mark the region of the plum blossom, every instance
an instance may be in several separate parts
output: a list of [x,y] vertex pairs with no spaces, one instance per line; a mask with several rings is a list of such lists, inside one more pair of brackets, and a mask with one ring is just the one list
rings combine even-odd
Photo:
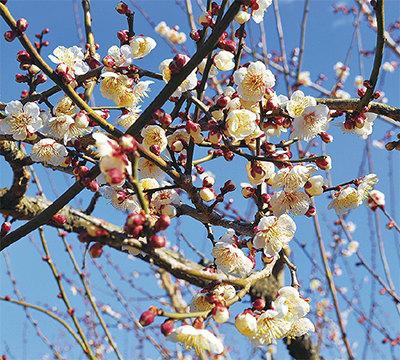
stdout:
[[305,192],[310,196],[317,196],[321,195],[324,191],[324,190],[328,185],[328,181],[320,175],[317,175],[310,178],[305,185]]
[[293,139],[297,139],[296,138],[304,140],[309,141],[319,134],[319,133],[324,132],[328,129],[329,125],[328,118],[329,109],[325,104],[320,104],[315,106],[310,106],[305,108],[301,115],[296,117],[293,122],[293,131],[289,138]]
[[79,137],[87,130],[88,122],[82,122],[76,121],[76,115],[79,113],[79,109],[69,97],[66,95],[59,99],[56,105],[54,106],[52,111],[54,116],[47,118],[44,123],[42,132],[57,139],[63,139],[65,145],[71,139]]
[[179,343],[187,350],[194,349],[197,355],[199,355],[206,350],[207,350],[214,354],[220,354],[224,351],[224,347],[221,341],[214,335],[210,331],[203,329],[197,329],[189,325],[184,325],[174,329],[171,334],[166,337],[166,340],[171,341],[175,343]]
[[233,69],[235,65],[234,60],[233,62],[234,54],[225,50],[221,50],[213,57],[213,61],[215,66],[218,70],[224,71],[228,71]]
[[5,117],[0,124],[0,132],[3,134],[8,134],[12,135],[15,140],[24,140],[42,127],[42,120],[40,117],[40,109],[36,103],[29,102],[24,105],[19,101],[12,101],[6,105],[5,110],[6,117]]
[[108,99],[113,99],[122,95],[125,88],[129,87],[130,88],[133,82],[125,75],[112,72],[104,72],[101,76],[101,80],[100,89],[102,96]]
[[244,109],[240,110],[234,110],[229,113],[226,119],[226,129],[229,135],[235,139],[242,140],[246,137],[250,135],[256,130],[258,126],[256,122],[256,114],[251,111]]
[[290,338],[288,339],[293,339],[297,337],[302,336],[309,333],[309,332],[313,332],[315,331],[315,327],[313,323],[307,318],[301,318],[291,324],[291,326],[290,330],[286,333],[286,337]]
[[121,187],[117,187],[105,186],[103,189],[103,197],[106,199],[110,199],[110,204],[115,208],[119,210],[125,211],[129,210],[135,213],[140,211],[141,209],[139,202],[135,194],[127,194]]
[[294,287],[287,286],[283,287],[278,291],[276,299],[271,303],[271,307],[276,310],[280,309],[279,310],[286,314],[283,320],[287,320],[293,322],[303,317],[310,311],[310,307],[308,303],[300,296],[298,292]]
[[261,184],[265,181],[269,179],[274,177],[275,173],[274,172],[274,164],[270,162],[262,161],[252,161],[254,162],[249,161],[246,165],[246,170],[248,175],[248,179],[252,185],[256,186]]
[[257,6],[256,7],[252,7],[252,10],[251,15],[253,19],[256,23],[261,23],[259,22],[263,21],[264,16],[264,12],[266,12],[268,7],[272,4],[272,0],[257,0],[256,4]]
[[[210,70],[208,74],[208,78],[212,78],[218,75],[218,71],[216,67],[213,65],[212,64]],[[200,74],[203,75],[207,61],[207,58],[204,58],[201,63],[198,65],[198,69]]]
[[183,32],[179,32],[179,27],[175,25],[172,29],[166,25],[165,21],[161,21],[154,29],[155,31],[165,37],[169,38],[173,43],[178,44],[182,44],[187,41],[186,40],[186,34]]
[[256,333],[257,327],[257,321],[255,317],[250,313],[249,312],[245,312],[245,313],[238,314],[235,319],[235,325],[239,332],[244,335],[250,337],[251,337]]
[[257,232],[253,240],[253,246],[257,249],[264,249],[264,254],[269,257],[276,256],[286,243],[287,243],[292,239],[296,230],[296,224],[288,215],[283,214],[278,218],[275,216],[263,216],[257,226]]
[[45,138],[33,145],[30,156],[33,161],[42,162],[45,164],[50,164],[55,166],[59,166],[64,162],[65,158],[68,154],[67,149],[63,145],[58,143],[53,139]]
[[156,144],[159,148],[161,152],[165,150],[167,146],[168,142],[165,132],[165,130],[161,127],[157,125],[150,125],[141,130],[141,135],[143,138],[143,146],[148,149],[152,146]]
[[334,208],[336,213],[340,216],[346,214],[350,209],[354,210],[362,203],[364,199],[368,197],[369,193],[372,189],[372,186],[378,182],[379,178],[374,174],[366,175],[356,189],[349,186],[341,190],[332,196],[335,197],[328,206],[328,210]]
[[275,84],[275,78],[272,72],[266,68],[264,63],[257,61],[250,64],[247,68],[243,67],[235,71],[233,75],[235,84],[237,85],[237,91],[240,98],[246,101],[250,101],[255,102],[260,101],[263,97],[265,93],[267,88],[272,88]]
[[[197,81],[196,70],[193,70],[189,75],[177,88],[171,96],[174,97],[178,97],[185,91],[194,89],[197,85]],[[169,67],[169,64],[174,60],[172,59],[167,59],[163,61],[160,63],[159,68],[163,76],[163,80],[167,83],[170,81],[172,73]],[[186,63],[189,61],[189,57],[186,56]]]
[[138,166],[140,170],[139,174],[139,178],[142,179],[148,178],[152,178],[158,181],[160,181],[164,179],[166,175],[159,167],[152,162],[144,158],[140,158]]
[[290,100],[289,100],[283,105],[286,105],[286,108],[290,117],[294,118],[301,115],[305,108],[309,107],[310,106],[316,106],[317,104],[316,99],[309,95],[305,96],[303,92],[300,90],[296,90],[291,96]]
[[119,125],[125,129],[127,129],[134,124],[139,117],[140,115],[140,110],[141,112],[140,106],[135,106],[125,111],[115,119],[114,123],[114,127],[115,125]]
[[[155,192],[152,198],[152,202],[154,206],[158,213],[172,217],[177,215],[176,205],[177,207],[180,203],[180,197],[176,190],[172,189],[166,189]],[[169,186],[170,184],[166,182],[162,182],[160,186]]]
[[361,128],[355,127],[352,129],[346,129],[344,121],[343,123],[336,123],[332,125],[339,127],[340,127],[344,134],[345,133],[353,133],[357,135],[361,138],[365,139],[371,134],[373,130],[372,127],[377,116],[377,114],[366,112],[368,113],[364,113],[365,117],[365,121],[362,127]]
[[50,60],[55,63],[58,64],[62,63],[67,65],[71,71],[73,71],[75,75],[82,75],[88,72],[90,68],[83,60],[84,56],[83,52],[81,48],[77,46],[72,46],[74,47],[67,48],[63,46],[58,46],[53,52],[54,55],[49,55]]
[[225,273],[229,274],[238,272],[242,277],[248,275],[254,266],[253,262],[244,254],[242,250],[238,248],[234,241],[234,237],[231,232],[226,236],[221,237],[219,241],[215,245],[212,252],[218,269]]
[[294,215],[298,216],[303,215],[309,210],[310,199],[308,195],[298,190],[291,192],[286,192],[284,189],[275,193],[272,197],[270,203],[271,209],[275,216],[279,217],[280,215],[289,213],[290,212]]
[[384,209],[385,203],[385,194],[377,190],[372,190],[371,192],[370,190],[369,196],[364,201],[364,205],[368,206],[371,209],[375,211],[378,207],[379,206],[383,207]]
[[314,164],[308,164],[306,165],[297,165],[290,168],[289,167],[281,169],[275,174],[274,178],[274,182],[272,186],[273,189],[284,186],[285,192],[292,192],[298,190],[304,186],[311,175],[315,173],[319,168]]
[[123,67],[128,66],[132,64],[134,59],[133,53],[131,47],[128,45],[122,45],[120,49],[118,46],[113,46],[109,48],[108,52],[108,56],[109,56],[115,60],[115,66],[119,67]]
[[347,67],[341,62],[337,62],[334,66],[334,70],[336,71],[336,75],[337,79],[341,81],[341,82],[345,82],[350,73],[350,71],[349,67]]
[[141,36],[137,36],[132,39],[131,39],[129,44],[131,49],[132,49],[134,59],[140,59],[146,56],[147,55],[155,48],[156,44],[155,40],[150,37]]
[[199,292],[193,296],[190,305],[190,312],[197,312],[211,310],[215,306],[206,300],[207,293],[208,294],[219,296],[224,300],[227,301],[233,298],[236,293],[235,289],[232,285],[226,284],[221,284],[212,289],[211,291],[203,290]]

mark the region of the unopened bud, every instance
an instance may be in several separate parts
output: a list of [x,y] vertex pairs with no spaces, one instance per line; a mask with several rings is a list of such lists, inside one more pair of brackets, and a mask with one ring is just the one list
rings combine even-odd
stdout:
[[243,197],[246,198],[251,198],[255,193],[256,189],[252,187],[248,186],[250,187],[243,187],[241,192],[242,192]]
[[17,21],[16,25],[19,31],[23,32],[27,29],[28,25],[28,21],[25,19],[22,18]]
[[4,37],[6,41],[11,42],[15,39],[16,35],[17,35],[15,31],[7,31],[4,33]]
[[227,307],[222,305],[217,305],[213,308],[212,312],[212,316],[214,320],[218,323],[224,323],[228,320],[230,315]]
[[154,235],[149,238],[149,243],[151,247],[156,249],[157,248],[161,248],[165,247],[166,242],[165,237],[164,237],[160,235]]
[[102,254],[103,251],[102,248],[104,245],[98,242],[97,242],[89,248],[89,253],[92,258],[99,258]]
[[254,309],[260,311],[264,309],[266,305],[266,301],[263,299],[260,298],[256,299],[253,303],[253,305],[252,303]]
[[115,67],[116,62],[114,58],[108,55],[106,56],[102,59],[102,62],[105,67],[112,68],[114,65]]
[[164,230],[170,225],[171,221],[170,217],[166,215],[161,215],[157,221],[156,222],[154,226],[154,228],[156,232]]
[[9,222],[4,222],[1,227],[1,231],[0,236],[2,237],[4,236],[10,231],[11,227],[11,223]]
[[215,183],[215,179],[211,176],[205,176],[203,179],[203,186],[206,187],[212,187]]
[[139,322],[142,326],[147,326],[154,322],[154,319],[158,312],[158,310],[156,307],[152,306],[149,310],[145,311],[141,316]]
[[120,14],[130,14],[131,12],[128,7],[128,5],[121,1],[117,4],[117,5],[115,9]]
[[323,132],[319,133],[319,135],[321,138],[323,142],[327,143],[331,143],[333,140],[333,136],[330,134],[324,133],[326,132]]
[[200,190],[199,194],[202,199],[206,202],[209,202],[215,199],[215,193],[213,189],[208,187],[204,187]]
[[161,331],[164,336],[168,336],[169,335],[173,332],[173,328],[174,322],[172,319],[168,319],[164,321],[164,322],[161,326]]

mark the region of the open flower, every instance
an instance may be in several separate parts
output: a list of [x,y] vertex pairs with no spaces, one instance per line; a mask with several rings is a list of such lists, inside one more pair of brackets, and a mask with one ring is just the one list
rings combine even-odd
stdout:
[[273,189],[284,186],[285,192],[292,192],[298,190],[305,185],[310,176],[316,172],[319,168],[314,164],[308,164],[306,165],[297,165],[291,168],[284,168],[280,170],[275,174],[274,179],[274,183],[272,186]]
[[195,349],[197,356],[207,350],[214,354],[220,354],[224,351],[224,347],[221,341],[214,335],[210,331],[202,329],[197,329],[189,325],[184,325],[175,329],[174,329],[172,333],[166,337],[166,340],[180,343],[186,350]]
[[[189,75],[177,88],[171,96],[174,97],[178,97],[185,91],[194,89],[197,85],[197,81],[196,70],[193,70]],[[159,69],[161,72],[163,76],[163,80],[167,83],[170,81],[172,73],[169,67],[169,64],[174,60],[172,59],[166,59],[159,65]],[[187,57],[185,64],[189,61],[189,57],[185,56]]]
[[291,324],[291,326],[290,330],[286,333],[286,337],[290,338],[288,339],[293,339],[297,337],[302,336],[309,333],[309,332],[313,332],[315,331],[315,327],[313,323],[307,318],[301,318]]
[[262,217],[257,227],[258,230],[253,240],[253,246],[257,249],[264,249],[265,256],[271,257],[277,254],[283,247],[286,244],[292,239],[296,230],[296,224],[287,214],[283,214],[278,218],[275,216],[266,216]]
[[251,339],[252,344],[257,347],[261,347],[272,343],[276,344],[276,340],[280,339],[286,336],[286,333],[291,329],[291,323],[288,321],[283,319],[286,314],[284,314],[275,310],[266,310],[257,320],[257,328],[256,333]]
[[139,176],[140,179],[151,178],[156,179],[154,180],[160,181],[164,179],[166,175],[159,167],[150,161],[144,158],[140,158],[139,161],[138,168],[140,169]]
[[213,249],[212,254],[214,257],[218,268],[225,273],[239,273],[242,277],[245,276],[253,269],[254,265],[252,261],[244,254],[242,250],[238,248],[236,244],[233,243],[234,239],[231,232],[225,236],[221,237],[219,241],[215,245]]
[[135,106],[126,111],[118,117],[116,118],[114,122],[114,126],[119,125],[125,129],[127,129],[136,122],[136,121],[140,115],[140,106]]
[[84,56],[83,52],[81,48],[77,46],[72,46],[74,47],[67,48],[63,46],[58,46],[53,52],[54,55],[49,55],[50,60],[55,63],[58,64],[62,63],[67,65],[71,71],[73,71],[75,75],[82,75],[88,72],[90,68],[83,60]]
[[334,208],[336,213],[340,216],[346,214],[349,210],[357,208],[368,196],[370,191],[372,190],[372,186],[378,182],[378,177],[374,174],[366,175],[356,189],[349,186],[341,190],[332,196],[335,197],[328,206],[328,210]]
[[287,192],[282,190],[275,193],[272,197],[270,203],[271,209],[275,216],[279,217],[280,215],[289,213],[290,212],[294,215],[298,216],[303,215],[309,210],[310,199],[308,195],[298,190],[291,192]]
[[294,322],[303,317],[310,311],[310,307],[308,303],[300,296],[298,291],[293,287],[287,286],[283,287],[278,291],[276,299],[271,303],[271,307],[276,310],[280,311],[287,315],[282,319]]
[[246,137],[250,135],[255,131],[258,126],[256,122],[256,114],[251,111],[244,109],[239,110],[234,110],[229,113],[226,120],[226,129],[230,136],[238,140],[242,140]]
[[247,68],[243,67],[235,71],[233,75],[235,84],[237,85],[237,91],[240,98],[246,101],[250,101],[255,102],[260,101],[263,97],[265,93],[267,88],[273,87],[275,84],[275,78],[271,71],[266,69],[265,64],[259,61],[255,62],[256,63],[251,63]]
[[311,96],[304,96],[304,93],[300,90],[296,90],[291,96],[290,100],[289,100],[285,103],[286,107],[287,110],[290,117],[294,118],[301,115],[305,108],[309,107],[310,106],[316,106],[317,104],[316,99]]
[[160,152],[161,152],[165,150],[168,143],[167,136],[166,138],[165,130],[161,127],[157,125],[150,125],[146,127],[141,131],[141,135],[144,139],[143,142],[143,146],[148,149],[152,146],[155,145],[159,146]]
[[63,145],[58,143],[53,139],[45,138],[33,145],[32,150],[30,156],[33,161],[42,162],[45,164],[50,164],[56,166],[58,166],[64,162],[65,158],[68,154],[67,149]]
[[3,134],[8,134],[12,135],[15,140],[25,140],[29,135],[34,133],[42,127],[42,120],[39,115],[40,115],[40,109],[36,103],[29,102],[24,105],[19,101],[12,101],[6,105],[5,112],[6,116],[0,124],[0,132]]
[[252,7],[252,10],[251,15],[253,19],[256,23],[260,23],[263,20],[264,16],[264,12],[266,12],[268,7],[272,4],[272,0],[257,0],[256,3],[257,6]]
[[128,66],[132,64],[134,59],[132,50],[130,46],[126,45],[122,45],[120,49],[118,46],[113,46],[109,48],[108,52],[108,56],[109,56],[115,60],[115,66],[120,67]]
[[132,49],[134,59],[140,59],[149,54],[151,50],[155,48],[156,44],[155,40],[150,37],[146,37],[141,35],[142,36],[137,36],[131,39],[129,44],[131,49]]
[[328,129],[329,125],[328,118],[329,109],[325,104],[321,104],[314,106],[310,106],[304,109],[301,115],[295,118],[293,122],[293,131],[290,137],[292,139],[302,139],[306,141],[309,141],[319,134],[319,133],[324,132]]

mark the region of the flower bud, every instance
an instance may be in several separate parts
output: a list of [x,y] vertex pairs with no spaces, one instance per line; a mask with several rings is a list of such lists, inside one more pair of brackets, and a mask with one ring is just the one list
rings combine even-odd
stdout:
[[32,60],[30,55],[27,51],[23,50],[22,50],[17,53],[17,61],[21,63],[32,63]]
[[224,151],[223,155],[226,161],[232,161],[234,157],[234,153],[231,151]]
[[120,190],[121,191],[118,191],[114,194],[113,199],[115,203],[120,204],[125,201],[126,197],[126,193],[125,192]]
[[232,180],[227,180],[224,185],[220,190],[224,193],[231,192],[235,190],[236,190],[236,185],[234,181]]
[[164,321],[164,322],[161,326],[161,332],[164,336],[168,336],[169,335],[173,332],[173,328],[174,322],[172,319],[168,319]]
[[211,11],[212,15],[217,16],[219,13],[220,7],[221,6],[216,3],[217,2],[212,2],[211,7]]
[[35,82],[36,84],[40,84],[45,83],[48,79],[46,75],[42,73],[43,74],[40,74],[36,77]]
[[330,156],[328,154],[324,159],[320,160],[316,160],[315,162],[318,167],[323,170],[327,170],[331,169],[332,165],[332,161]]
[[246,336],[250,336],[254,334],[255,334],[257,327],[257,322],[256,318],[250,313],[248,312],[246,313],[242,313],[237,315],[235,319],[235,325],[239,332],[244,335]]
[[121,30],[119,31],[118,31],[117,35],[118,39],[122,42],[120,43],[127,43],[129,40],[129,36],[127,31]]
[[312,217],[316,215],[316,211],[315,207],[314,207],[310,205],[309,208],[305,214],[308,217]]
[[123,152],[127,154],[136,153],[137,151],[137,142],[135,138],[131,135],[127,135],[129,134],[122,136],[119,140],[119,144]]
[[124,174],[118,169],[116,168],[108,170],[104,173],[104,174],[106,182],[113,185],[120,184],[125,178]]
[[212,187],[215,183],[215,179],[211,176],[205,176],[203,179],[203,186],[206,187]]
[[214,24],[214,22],[212,18],[212,14],[208,11],[204,12],[198,16],[198,20],[201,25],[205,27],[213,26]]
[[151,247],[155,249],[157,248],[161,248],[165,247],[166,242],[165,237],[164,237],[160,235],[154,235],[149,238],[149,243]]
[[131,12],[128,7],[128,5],[121,1],[116,5],[116,11],[120,14],[130,14]]
[[217,305],[213,308],[212,312],[212,316],[214,320],[218,323],[224,323],[228,320],[230,315],[227,307],[222,305]]
[[54,71],[56,74],[62,77],[69,73],[69,67],[64,63],[59,63]]
[[100,187],[99,183],[98,183],[95,181],[91,181],[88,187],[90,191],[91,190],[93,192],[94,192],[98,191]]
[[232,40],[225,40],[223,41],[218,43],[218,46],[223,50],[225,50],[229,52],[234,53],[236,52],[237,46],[236,42]]
[[30,79],[26,76],[21,74],[16,74],[15,79],[16,82],[19,83],[28,82],[29,80]]
[[198,31],[194,30],[192,30],[189,35],[191,39],[195,41],[196,42],[198,42],[200,39],[200,35]]
[[2,237],[4,236],[10,231],[11,227],[11,223],[9,222],[4,222],[1,227],[1,231],[0,236]]
[[15,31],[7,31],[4,33],[4,37],[6,41],[11,42],[15,39],[16,35],[17,35]]
[[204,187],[200,190],[199,194],[202,199],[206,202],[209,202],[215,199],[215,193],[213,189],[209,187]]
[[222,139],[222,135],[218,128],[214,128],[209,131],[209,137],[208,135],[209,141],[213,144],[219,144]]
[[151,116],[152,116],[153,119],[158,121],[161,122],[165,115],[166,114],[164,110],[160,108],[158,109],[157,109],[153,112]]
[[330,134],[324,133],[326,132],[323,132],[319,133],[319,135],[320,136],[322,141],[326,143],[331,143],[333,140],[333,136]]
[[145,311],[141,316],[139,322],[142,326],[147,326],[154,322],[154,319],[158,312],[158,310],[156,307],[152,306],[151,306],[149,310]]
[[241,25],[250,20],[250,14],[245,11],[241,10],[240,10],[235,17],[234,20]]
[[56,224],[61,226],[62,225],[66,223],[66,216],[62,214],[54,214],[52,217],[52,221],[56,223]]
[[171,221],[170,217],[166,215],[161,215],[157,221],[156,222],[154,226],[154,228],[156,232],[164,230],[170,225]]
[[42,70],[39,67],[33,64],[29,67],[29,70],[28,68],[29,73],[34,75],[40,72]]
[[116,62],[114,58],[108,55],[106,56],[102,59],[102,61],[103,65],[108,68],[113,68],[111,67],[115,66]]
[[98,242],[95,243],[95,244],[90,247],[89,251],[90,257],[94,259],[95,258],[99,258],[102,254],[103,251],[102,248],[104,245]]
[[16,26],[17,27],[19,31],[23,32],[27,29],[28,25],[28,21],[25,19],[22,18],[17,21]]
[[174,141],[171,145],[171,147],[170,147],[173,152],[180,152],[184,149],[184,145],[181,140],[178,140]]
[[266,305],[266,301],[263,299],[260,298],[256,299],[253,303],[253,305],[252,303],[254,309],[260,311],[264,309]]
[[252,187],[248,186],[249,187],[243,187],[241,192],[242,192],[243,197],[246,198],[251,198],[255,193],[256,189]]
[[84,129],[88,127],[89,125],[90,119],[86,113],[80,112],[75,116],[75,126],[81,129]]

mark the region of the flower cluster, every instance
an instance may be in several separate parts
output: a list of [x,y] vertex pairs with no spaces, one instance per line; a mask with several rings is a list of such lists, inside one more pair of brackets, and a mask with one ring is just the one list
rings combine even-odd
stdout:
[[182,44],[187,41],[186,40],[186,34],[183,32],[179,32],[179,27],[174,25],[173,29],[166,25],[167,24],[163,21],[162,21],[154,28],[156,32],[165,37],[166,37],[174,43],[178,44]]
[[271,309],[258,311],[253,311],[251,308],[236,316],[235,323],[236,327],[240,333],[248,337],[253,346],[260,347],[271,344],[284,337],[293,338],[315,331],[314,326],[310,320],[304,317],[310,310],[309,304],[301,297],[296,289],[291,287],[283,287],[278,291],[276,300],[271,303]]

